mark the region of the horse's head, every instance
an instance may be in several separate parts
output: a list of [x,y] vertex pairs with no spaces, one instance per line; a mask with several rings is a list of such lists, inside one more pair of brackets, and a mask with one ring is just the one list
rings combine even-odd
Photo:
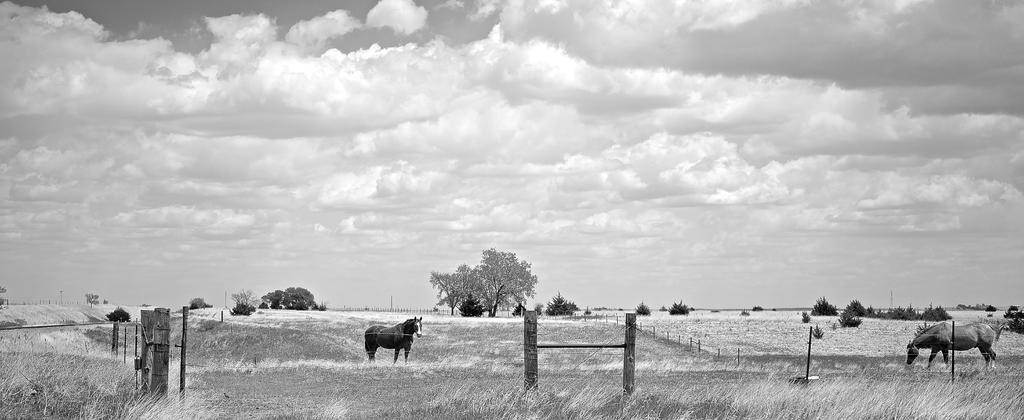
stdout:
[[907,365],[911,365],[919,354],[919,350],[914,346],[913,341],[907,345]]
[[422,337],[422,317],[406,320],[403,324],[403,334],[410,336],[414,334],[417,337]]

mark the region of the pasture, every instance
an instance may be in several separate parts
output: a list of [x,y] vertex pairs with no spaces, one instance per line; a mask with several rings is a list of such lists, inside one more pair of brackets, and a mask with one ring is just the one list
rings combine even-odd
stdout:
[[[328,418],[684,418],[1024,418],[1024,404],[1019,384],[1024,377],[1024,336],[1005,331],[995,349],[1000,355],[996,365],[986,370],[977,351],[957,353],[957,383],[949,384],[949,371],[940,363],[927,370],[921,360],[911,368],[905,368],[905,348],[920,322],[866,320],[859,329],[830,329],[832,317],[811,320],[826,330],[824,339],[814,341],[812,373],[823,378],[807,386],[789,384],[786,379],[803,374],[807,329],[797,313],[764,311],[741,317],[737,312],[699,312],[673,318],[664,313],[638,318],[644,330],[656,329],[659,335],[637,334],[636,392],[628,398],[621,395],[622,350],[540,350],[538,390],[523,392],[522,318],[472,319],[424,313],[424,337],[415,339],[408,364],[391,365],[391,351],[381,349],[374,364],[366,363],[362,333],[371,324],[393,325],[414,315],[370,312],[305,312],[264,310],[249,317],[227,317],[219,323],[219,311],[208,309],[190,313],[189,362],[186,397],[154,401],[132,393],[133,371],[109,354],[110,327],[80,327],[58,330],[5,331],[0,337],[0,418],[33,416],[161,418],[165,417]],[[614,312],[611,317],[584,319],[539,318],[538,342],[613,343],[623,340],[623,325],[612,323]],[[687,352],[687,346],[662,337],[667,332],[702,340],[704,355]],[[953,312],[959,323],[984,314]],[[170,383],[176,385],[177,359],[172,356]],[[737,347],[742,355],[738,365],[734,357]],[[720,346],[724,357],[715,357]]]

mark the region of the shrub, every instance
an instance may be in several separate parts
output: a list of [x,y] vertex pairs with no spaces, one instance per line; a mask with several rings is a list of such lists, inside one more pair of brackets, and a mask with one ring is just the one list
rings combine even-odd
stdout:
[[230,314],[233,316],[248,316],[255,312],[256,310],[255,306],[242,302],[238,302],[240,303],[236,303],[235,307],[230,310]]
[[742,316],[748,316],[751,314],[748,311],[744,310],[739,314]]
[[920,319],[928,321],[942,321],[952,319],[952,317],[941,307],[934,307],[929,306],[929,308],[925,309],[921,315]]
[[1017,311],[1016,306],[1010,306],[1004,314],[1004,318],[1009,319],[1020,319],[1024,318],[1024,312]]
[[536,303],[534,307],[534,312],[539,315],[541,315],[542,314],[544,309],[544,305],[539,303]]
[[1006,325],[1006,329],[1019,334],[1024,334],[1024,318],[1014,318],[1010,319]]
[[853,315],[857,317],[863,317],[867,315],[868,311],[859,301],[855,299],[850,302],[844,311],[849,311]]
[[131,319],[130,315],[127,311],[120,307],[118,307],[114,310],[106,315],[107,321],[120,322],[129,322]]
[[802,312],[801,317],[803,323],[809,323],[811,320],[811,316],[806,312]]
[[204,299],[200,297],[190,299],[189,308],[195,310],[193,309],[198,309],[209,308],[213,306],[207,303]]
[[838,322],[840,326],[845,328],[850,327],[858,327],[862,323],[862,319],[856,316],[854,312],[848,308],[839,315]]
[[812,309],[812,315],[819,316],[834,316],[838,314],[836,307],[830,304],[825,297],[820,297],[815,304]]
[[312,308],[310,308],[319,311],[326,311],[328,308],[326,302],[322,302],[319,304],[314,304]]
[[466,298],[460,305],[458,309],[460,313],[463,317],[478,317],[482,316],[485,310],[483,304],[471,294],[466,297]]
[[682,301],[677,303],[673,303],[671,308],[668,310],[670,315],[688,315],[692,309],[688,305],[682,304]]
[[1014,305],[1012,305],[1006,310],[1009,312],[1019,311],[1019,310],[1018,306]]
[[579,310],[575,303],[563,297],[559,292],[547,305],[545,311],[545,315],[551,316],[572,315]]
[[658,311],[661,312],[665,312],[669,310],[667,307],[663,305],[663,306],[660,307]]
[[987,305],[984,310],[987,312],[996,312],[997,310],[997,308],[995,306],[991,305]]
[[638,315],[645,316],[649,316],[651,313],[650,309],[645,303],[641,302],[636,308],[635,313]]
[[269,306],[265,300],[258,305],[258,309],[270,309]]
[[821,329],[820,326],[816,325],[815,326],[812,330],[812,335],[814,339],[822,339],[824,336],[824,330]]
[[759,311],[763,311],[764,309],[763,307],[759,306],[755,306],[751,309],[756,312]]

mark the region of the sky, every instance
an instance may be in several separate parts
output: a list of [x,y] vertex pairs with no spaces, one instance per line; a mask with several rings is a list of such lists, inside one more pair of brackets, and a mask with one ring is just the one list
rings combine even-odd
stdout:
[[484,249],[511,251],[530,263],[539,280],[536,303],[560,293],[584,307],[687,304],[703,308],[808,307],[821,295],[840,306],[853,299],[878,307],[906,305],[1024,304],[1024,1],[824,1],[372,0],[351,2],[62,0],[0,4],[0,230],[0,283],[11,300],[79,299],[87,292],[123,304],[180,305],[197,296],[220,305],[226,292],[306,287],[329,306],[431,307],[437,301],[428,274],[478,262]]

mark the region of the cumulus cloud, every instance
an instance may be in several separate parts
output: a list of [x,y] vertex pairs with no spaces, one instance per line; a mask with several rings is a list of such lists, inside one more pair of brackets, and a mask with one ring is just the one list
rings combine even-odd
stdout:
[[362,24],[345,10],[336,10],[314,18],[298,22],[289,29],[285,37],[286,41],[296,45],[309,52],[321,52],[329,40],[342,36],[362,26]]
[[[205,18],[212,43],[197,52],[184,52],[163,39],[125,39],[84,15],[2,4],[0,75],[0,246],[6,246],[0,264],[63,258],[75,264],[132,260],[147,264],[191,264],[213,273],[240,266],[304,269],[314,278],[331,278],[340,264],[354,276],[368,273],[365,264],[386,260],[394,278],[409,278],[493,246],[521,251],[558,282],[591,281],[599,286],[627,274],[667,286],[684,277],[694,281],[788,279],[799,263],[802,285],[813,285],[822,270],[856,280],[863,266],[893,267],[926,247],[933,253],[988,252],[1003,275],[1014,270],[1007,256],[1024,247],[1013,240],[985,241],[995,232],[1024,230],[1024,122],[1017,114],[1015,47],[1021,31],[1008,24],[1020,11],[996,4],[965,20],[970,29],[1001,18],[988,30],[950,34],[964,50],[988,41],[1007,54],[999,68],[987,50],[957,54],[953,47],[933,44],[948,32],[925,19],[981,6],[944,2],[768,3],[487,2],[452,4],[445,12],[496,16],[501,21],[482,39],[457,44],[440,39],[394,46],[339,47],[368,32],[344,9],[308,17],[281,34],[274,15],[252,14]],[[370,12],[366,25],[431,40],[426,10],[408,1],[383,1]],[[949,266],[910,272],[909,277],[945,274]],[[946,241],[915,243],[916,232],[927,232]],[[929,59],[954,63],[932,72],[922,70]],[[793,37],[796,47],[782,48],[776,29]],[[858,62],[867,47],[883,57]],[[800,28],[821,32],[813,41]]]
[[368,13],[366,22],[367,26],[374,27],[391,27],[395,32],[407,35],[415,32],[425,27],[428,13],[424,7],[418,6],[411,0],[381,0]]

